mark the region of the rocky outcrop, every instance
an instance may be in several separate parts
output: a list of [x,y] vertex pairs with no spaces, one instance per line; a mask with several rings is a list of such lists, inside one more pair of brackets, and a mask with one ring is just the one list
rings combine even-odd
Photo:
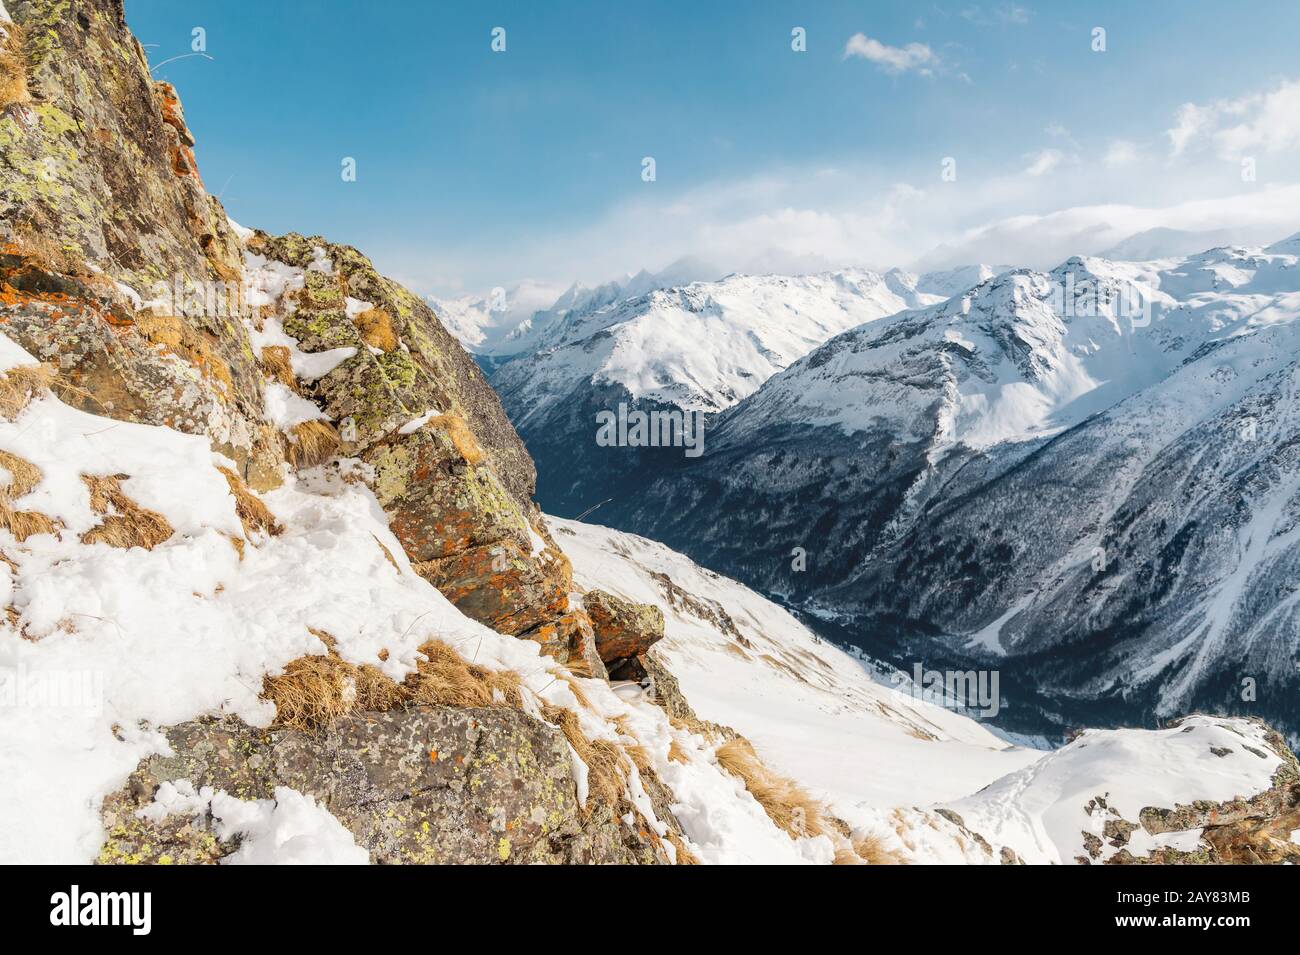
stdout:
[[[248,471],[270,472],[278,456],[261,419],[261,373],[243,335],[225,310],[209,309],[179,319],[174,300],[185,295],[221,300],[228,286],[238,287],[242,253],[219,202],[203,192],[195,170],[178,170],[176,155],[192,164],[192,141],[171,87],[152,82],[143,49],[125,29],[121,2],[109,0],[72,4],[50,0],[19,0],[8,7],[23,32],[31,102],[12,104],[0,114],[0,314],[15,341],[60,372],[54,388],[64,402],[99,415],[204,434]],[[137,290],[166,290],[167,304],[142,315]]]
[[596,651],[605,665],[612,679],[644,680],[648,676],[644,664],[637,659],[664,636],[664,616],[660,609],[652,605],[634,603],[600,590],[590,590],[584,597],[584,605],[594,630]]
[[[1269,747],[1284,761],[1275,773],[1270,788],[1248,799],[1240,798],[1221,803],[1201,801],[1169,808],[1147,807],[1139,814],[1139,826],[1152,836],[1200,830],[1198,846],[1191,850],[1163,847],[1140,857],[1123,848],[1106,862],[1110,864],[1300,864],[1300,842],[1295,841],[1293,833],[1300,832],[1300,764],[1281,736],[1270,730],[1266,737]],[[1138,826],[1120,820],[1117,845],[1125,845]],[[1263,752],[1256,752],[1260,758],[1267,758]]]
[[479,369],[420,299],[377,272],[370,260],[353,248],[294,234],[274,238],[258,231],[247,242],[251,254],[301,270],[303,285],[249,319],[260,326],[274,318],[307,355],[348,348],[350,355],[315,380],[289,379],[295,391],[316,404],[338,433],[342,455],[358,458],[369,466],[369,481],[415,569],[468,615],[506,634],[534,638],[561,661],[584,659],[580,612],[569,607],[570,564],[552,540],[531,495],[536,477],[532,462]]
[[[143,50],[126,29],[120,0],[77,3],[24,0],[9,7],[29,42],[31,103],[11,105],[0,122],[0,318],[15,341],[58,371],[55,390],[65,402],[96,414],[207,435],[256,491],[277,487],[285,466],[313,466],[333,451],[363,460],[379,501],[416,569],[467,614],[504,633],[534,638],[561,661],[594,661],[580,608],[570,608],[571,572],[531,499],[537,477],[531,460],[479,368],[416,295],[382,276],[360,252],[316,237],[252,235],[246,250],[218,201],[204,192],[179,97],[172,85],[152,81]],[[270,356],[251,342],[269,316],[308,354],[351,347],[353,356],[314,381],[277,373]],[[301,440],[268,424],[264,388],[276,379],[317,404],[328,425],[317,427],[325,453],[303,453]],[[245,251],[303,271],[303,285],[268,306],[252,306],[245,296]]]
[[[662,842],[642,829],[622,825],[613,806],[579,807],[566,741],[559,731],[516,710],[419,707],[404,711],[362,713],[340,718],[319,734],[287,729],[259,730],[233,719],[197,721],[169,728],[166,733],[173,755],[146,758],[124,787],[105,801],[103,812],[107,838],[99,857],[100,864],[213,863],[238,850],[238,838],[222,841],[206,813],[143,814],[162,783],[180,780],[249,800],[272,798],[278,785],[312,796],[333,814],[378,864],[478,863],[654,863],[667,861]],[[658,818],[681,834],[660,791]]]

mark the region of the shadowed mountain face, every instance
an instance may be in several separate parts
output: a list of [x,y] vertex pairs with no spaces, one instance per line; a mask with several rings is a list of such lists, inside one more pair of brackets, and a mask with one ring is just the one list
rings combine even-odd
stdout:
[[[600,448],[603,457],[582,472],[569,470],[547,508],[608,500],[591,518],[655,538],[810,612],[832,636],[902,665],[976,664],[1001,670],[1006,725],[1027,731],[1056,733],[1076,724],[1145,721],[1197,708],[1266,716],[1294,737],[1300,728],[1296,691],[1300,643],[1300,351],[1298,242],[1289,240],[1261,250],[1219,249],[1178,261],[1142,264],[1073,259],[1051,273],[1007,272],[943,303],[873,321],[830,340],[709,421],[701,459],[661,452],[651,461],[630,448]],[[506,399],[544,473],[591,438],[583,420],[604,397],[593,389],[567,409],[574,426],[532,431]]]

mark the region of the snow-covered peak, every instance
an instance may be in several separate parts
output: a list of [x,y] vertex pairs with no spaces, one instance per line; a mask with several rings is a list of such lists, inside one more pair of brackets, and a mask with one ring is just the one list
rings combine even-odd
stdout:
[[977,264],[945,270],[926,272],[916,278],[915,287],[922,292],[946,298],[959,294],[984,282],[998,274],[1009,270],[1011,266],[993,266],[982,264]]
[[429,299],[436,313],[448,329],[471,353],[501,359],[527,354],[571,340],[584,317],[655,290],[715,277],[719,270],[700,259],[686,256],[654,274],[645,269],[593,287],[576,282],[562,291],[547,284],[529,281],[482,296],[465,296],[454,299]]
[[1022,269],[1001,273],[938,305],[899,314],[834,338],[771,381],[735,414],[730,441],[759,427],[798,424],[837,426],[851,432],[882,426],[940,449],[959,442],[976,448],[1053,434],[1158,381],[1206,342],[1300,316],[1300,279],[1296,254],[1275,246],[1265,250],[1213,249],[1185,259],[1138,263],[1075,256],[1047,273]]
[[511,404],[533,416],[581,382],[620,385],[632,396],[710,412],[725,409],[755,391],[764,381],[831,336],[898,311],[936,302],[938,297],[916,291],[910,275],[857,269],[797,277],[732,275],[718,281],[661,289],[565,319],[561,343],[530,359],[505,365],[493,380]]

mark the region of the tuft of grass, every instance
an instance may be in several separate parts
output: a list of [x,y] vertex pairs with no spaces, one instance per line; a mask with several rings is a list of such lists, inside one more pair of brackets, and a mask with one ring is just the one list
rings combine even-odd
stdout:
[[400,683],[386,676],[379,668],[370,664],[356,665],[343,660],[336,652],[334,638],[324,632],[312,630],[326,647],[326,653],[301,657],[289,662],[280,675],[264,677],[262,698],[276,704],[276,723],[312,732],[353,711],[384,711],[411,705],[440,705],[460,707],[498,707],[523,708],[519,677],[514,671],[494,671],[468,663],[453,649],[440,641],[429,641],[419,649],[425,658],[417,662],[417,670]]
[[117,548],[141,547],[149,551],[171,537],[175,531],[163,515],[140,506],[123,492],[120,483],[127,475],[99,476],[82,474],[82,480],[89,490],[92,510],[104,517],[100,524],[81,535],[79,539],[83,544],[104,543]]
[[25,33],[21,26],[13,22],[0,25],[0,112],[13,105],[23,105],[31,101],[31,97],[28,85]]
[[43,364],[22,365],[11,368],[0,377],[0,416],[8,420],[15,420],[27,406],[36,394],[49,389],[54,383],[57,376],[53,367]]
[[870,865],[898,865],[903,864],[903,860],[893,851],[886,848],[881,838],[873,834],[867,834],[853,840],[851,844],[854,854],[863,862]]
[[505,705],[516,709],[523,708],[519,674],[511,670],[496,671],[467,662],[454,649],[443,642],[434,640],[423,644],[419,649],[425,659],[418,662],[416,672],[408,675],[403,684],[412,703],[464,707],[485,707]]
[[263,532],[271,536],[277,536],[283,532],[283,527],[276,520],[263,501],[254,494],[236,473],[226,467],[217,467],[225,478],[230,490],[236,501],[236,510],[246,533],[250,535],[256,532]]
[[390,352],[397,348],[400,341],[393,327],[391,317],[382,309],[372,308],[358,314],[353,319],[354,325],[365,343],[384,352]]
[[342,443],[337,431],[328,422],[317,419],[299,423],[290,430],[287,440],[287,456],[291,464],[296,468],[309,468],[326,462],[340,450]]
[[7,451],[0,450],[0,467],[10,475],[10,480],[6,485],[0,486],[0,499],[13,500],[22,497],[34,490],[43,477],[39,468],[27,460]]
[[45,514],[33,511],[18,511],[13,509],[11,502],[31,492],[42,480],[42,472],[34,464],[8,451],[0,451],[0,465],[10,476],[9,483],[0,486],[0,528],[7,530],[21,543],[33,535],[56,533],[60,525]]
[[670,741],[668,756],[668,760],[684,764],[689,763],[689,759],[685,751],[678,743],[675,739]]
[[454,448],[469,465],[474,466],[482,462],[484,454],[471,429],[462,417],[450,414],[432,417],[425,426],[442,429],[450,439]]
[[604,739],[590,740],[583,731],[577,713],[570,709],[550,704],[542,704],[542,715],[545,720],[559,727],[569,743],[588,769],[588,801],[583,813],[589,815],[594,805],[603,804],[614,808],[616,813],[623,796],[625,784],[623,768],[625,756],[618,745]]
[[750,742],[741,736],[721,744],[715,752],[720,765],[729,772],[738,777],[775,824],[793,838],[813,837],[830,834],[831,830],[827,822],[824,807],[795,782],[768,769],[759,759]]
[[8,502],[0,501],[0,528],[9,531],[20,543],[32,536],[42,534],[55,534],[61,525],[43,513],[32,511],[15,511]]
[[694,854],[690,852],[677,834],[670,829],[663,837],[674,847],[676,854],[676,865],[701,865],[700,860]]
[[260,357],[263,369],[275,380],[292,390],[296,392],[298,387],[297,380],[292,368],[290,349],[285,346],[266,346],[261,349]]

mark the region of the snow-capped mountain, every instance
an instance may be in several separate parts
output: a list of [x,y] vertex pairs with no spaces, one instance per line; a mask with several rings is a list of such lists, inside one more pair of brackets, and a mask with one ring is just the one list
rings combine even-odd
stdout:
[[1012,266],[991,266],[983,264],[978,264],[937,271],[924,272],[919,277],[915,285],[919,291],[946,299],[972,288],[1003,272],[1009,271]]
[[542,283],[523,282],[509,288],[500,289],[499,296],[466,295],[455,298],[439,298],[429,297],[428,301],[445,327],[472,354],[496,355],[503,352],[510,353],[514,339],[521,337],[519,329],[531,321],[535,313],[546,310],[555,300],[560,290]]
[[1202,705],[1270,716],[1294,735],[1300,725],[1294,692],[1299,645],[1300,455],[1295,439],[1300,418],[1300,243],[1294,238],[1257,250],[1227,248],[1150,264],[1074,258],[1049,273],[1006,272],[951,300],[857,327],[825,343],[721,416],[707,435],[705,453],[606,504],[599,519],[657,537],[704,562],[836,619],[849,641],[907,660],[992,658],[1020,688],[1021,730],[1167,714]]
[[733,275],[720,280],[657,290],[592,310],[571,312],[552,332],[555,345],[500,366],[491,381],[534,457],[549,464],[539,469],[538,499],[558,512],[574,514],[618,492],[628,474],[642,469],[636,455],[611,454],[593,444],[596,415],[623,405],[640,409],[683,409],[708,415],[719,413],[754,392],[770,377],[836,333],[896,312],[939,300],[918,290],[916,277],[898,270],[882,274],[861,269],[798,277]]
[[586,317],[629,298],[635,298],[656,290],[713,278],[719,270],[698,258],[685,257],[654,273],[644,270],[592,287],[576,282],[563,291],[543,283],[525,282],[482,296],[470,295],[452,299],[428,298],[433,308],[448,330],[489,369],[514,358],[558,345],[580,334]]

